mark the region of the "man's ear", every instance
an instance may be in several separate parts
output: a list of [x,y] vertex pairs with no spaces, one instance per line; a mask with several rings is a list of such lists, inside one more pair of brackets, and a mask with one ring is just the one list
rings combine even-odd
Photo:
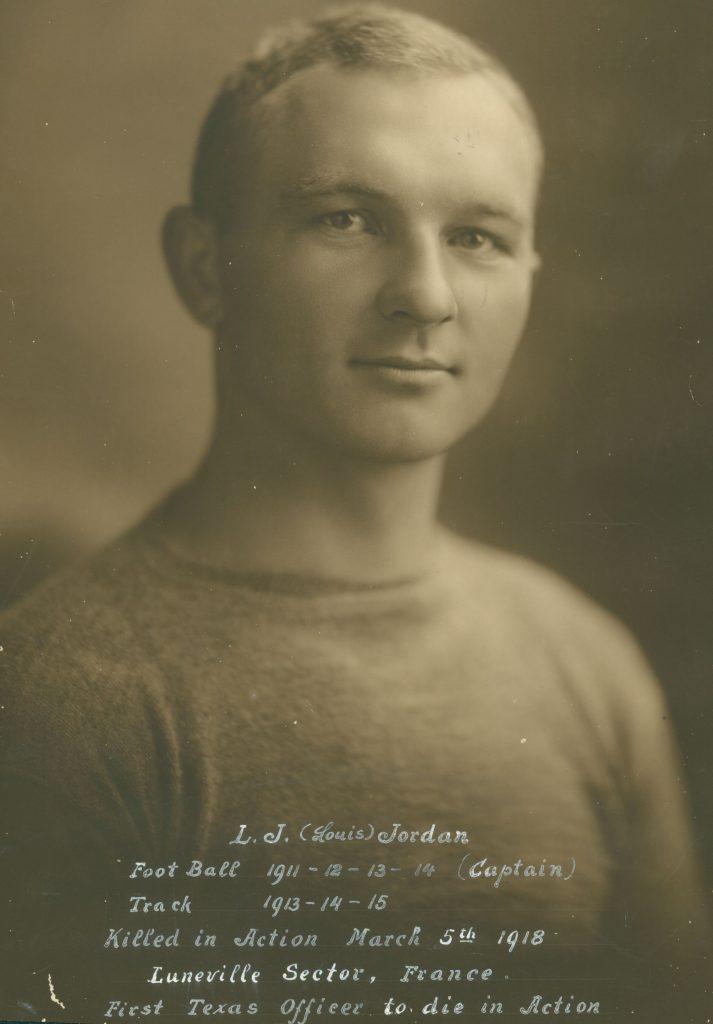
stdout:
[[214,328],[221,322],[223,315],[222,291],[217,233],[212,223],[200,217],[187,205],[171,209],[165,218],[162,234],[163,250],[174,286],[185,305],[194,318],[206,327]]

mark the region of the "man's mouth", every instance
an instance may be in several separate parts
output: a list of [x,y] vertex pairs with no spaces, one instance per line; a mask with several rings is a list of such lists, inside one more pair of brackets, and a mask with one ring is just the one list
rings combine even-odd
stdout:
[[457,372],[455,366],[432,358],[415,358],[393,355],[388,356],[362,357],[351,359],[350,364],[357,367],[366,368],[384,368],[416,374],[429,374],[446,373],[453,374]]

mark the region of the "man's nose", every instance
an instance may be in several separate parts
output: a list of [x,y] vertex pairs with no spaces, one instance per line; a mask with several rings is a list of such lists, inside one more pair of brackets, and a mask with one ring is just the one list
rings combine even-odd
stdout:
[[399,244],[393,244],[387,276],[378,296],[378,309],[382,316],[393,321],[411,322],[420,326],[433,326],[456,319],[457,304],[448,271],[447,261],[448,253],[443,251],[442,240],[427,238],[414,238]]

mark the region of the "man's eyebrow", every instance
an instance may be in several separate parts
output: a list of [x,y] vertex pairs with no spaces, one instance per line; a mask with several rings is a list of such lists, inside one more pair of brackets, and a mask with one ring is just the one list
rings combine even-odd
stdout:
[[[367,182],[327,175],[318,174],[300,179],[283,189],[279,196],[281,205],[288,205],[332,196],[349,194],[387,202],[394,200],[386,193]],[[480,217],[490,217],[508,220],[518,227],[524,227],[526,219],[521,213],[506,202],[494,201],[466,200],[453,203],[453,207],[461,210],[469,216]]]
[[475,201],[463,204],[462,208],[465,213],[471,213],[476,217],[489,217],[508,220],[517,227],[523,228],[528,220],[522,213],[507,203]]
[[298,202],[326,196],[348,193],[387,201],[388,196],[382,191],[364,182],[325,175],[316,175],[298,180],[280,192],[280,199],[283,203]]

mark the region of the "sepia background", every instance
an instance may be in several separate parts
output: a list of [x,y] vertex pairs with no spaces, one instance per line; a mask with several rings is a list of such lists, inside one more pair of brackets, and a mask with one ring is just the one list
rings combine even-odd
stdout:
[[[665,684],[680,738],[703,856],[713,879],[712,720],[713,431],[713,226],[713,6],[702,0],[404,0],[403,6],[435,16],[476,36],[500,55],[523,84],[539,112],[549,156],[538,241],[545,261],[530,325],[503,396],[487,423],[454,453],[444,503],[444,517],[460,530],[522,552],[557,569],[622,617],[635,631]],[[157,236],[165,209],[183,198],[197,129],[222,76],[236,64],[260,26],[322,8],[308,0],[5,0],[0,7],[3,88],[0,93],[2,241],[0,251],[0,604],[8,606],[60,565],[98,546],[138,519],[168,489],[191,471],[207,442],[211,412],[210,341],[180,311],[161,263]]]

